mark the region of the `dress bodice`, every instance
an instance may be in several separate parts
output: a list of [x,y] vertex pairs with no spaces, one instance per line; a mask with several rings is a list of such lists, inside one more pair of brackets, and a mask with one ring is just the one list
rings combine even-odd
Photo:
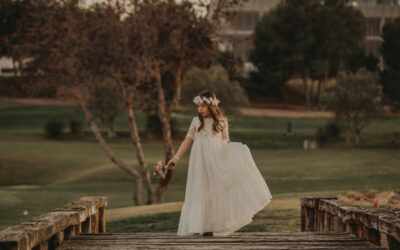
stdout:
[[213,122],[214,122],[213,118],[204,118],[204,125],[203,127],[199,132],[198,129],[200,127],[201,123],[198,117],[194,117],[192,121],[186,137],[189,137],[195,140],[201,138],[218,138],[224,140],[229,140],[228,129],[228,124],[226,118],[221,118],[220,122],[223,127],[223,128],[222,132],[217,132],[213,131]]

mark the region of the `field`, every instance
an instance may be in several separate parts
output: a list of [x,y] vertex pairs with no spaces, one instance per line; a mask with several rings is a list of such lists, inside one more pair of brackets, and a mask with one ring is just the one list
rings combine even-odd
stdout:
[[[54,140],[45,137],[44,127],[47,118],[60,119],[68,123],[70,119],[84,119],[74,106],[68,105],[39,103],[35,104],[2,101],[0,107],[0,229],[19,223],[84,196],[108,196],[108,204],[106,211],[111,217],[107,222],[107,230],[113,232],[144,231],[176,231],[179,218],[179,209],[184,197],[187,170],[188,152],[179,162],[165,198],[165,202],[178,202],[173,207],[165,205],[146,213],[138,210],[124,216],[122,210],[117,209],[132,207],[133,181],[109,161],[104,152],[91,134],[87,124],[83,121],[85,136],[81,137],[70,136],[66,125],[62,138]],[[346,147],[343,138],[323,149],[307,150],[302,149],[303,141],[313,139],[317,127],[323,125],[328,118],[309,117],[301,118],[270,117],[262,115],[230,117],[230,136],[232,141],[241,141],[249,146],[257,165],[267,182],[273,196],[271,204],[255,216],[253,223],[241,229],[243,231],[299,231],[299,198],[305,196],[333,196],[350,190],[365,191],[370,189],[383,190],[400,190],[400,147],[398,142],[400,137],[400,117],[385,117],[372,123],[361,135],[361,145]],[[119,137],[108,141],[113,151],[122,159],[132,165],[137,165],[134,148],[128,136],[128,126],[123,113],[118,116],[115,125]],[[143,144],[146,160],[150,166],[164,156],[162,142],[154,139],[144,139]],[[179,147],[180,139],[186,132],[194,113],[181,110],[175,114],[179,132],[175,141],[175,149]],[[145,116],[139,111],[135,112],[140,130],[145,131]],[[294,136],[286,136],[285,132],[288,120],[292,120]],[[153,181],[157,186],[157,179],[153,177]],[[145,192],[142,200],[146,201]]]

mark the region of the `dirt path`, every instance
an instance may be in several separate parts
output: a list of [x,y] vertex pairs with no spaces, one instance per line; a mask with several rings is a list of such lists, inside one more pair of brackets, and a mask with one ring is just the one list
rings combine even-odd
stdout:
[[331,118],[335,116],[332,112],[324,111],[310,111],[306,110],[288,109],[266,108],[252,108],[244,107],[239,110],[244,114],[252,116],[267,117],[273,117],[296,118]]

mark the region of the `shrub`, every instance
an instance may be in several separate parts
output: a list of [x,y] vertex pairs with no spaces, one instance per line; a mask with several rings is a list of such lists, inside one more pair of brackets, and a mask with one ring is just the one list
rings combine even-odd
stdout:
[[82,131],[82,122],[77,120],[71,120],[69,126],[70,124],[70,133],[74,135],[80,135]]
[[334,112],[336,121],[340,121],[346,131],[346,140],[349,145],[352,136],[358,145],[361,132],[370,124],[371,120],[375,119],[382,115],[381,94],[381,88],[379,84],[379,77],[376,73],[370,72],[362,68],[355,73],[340,71],[337,77],[337,82],[335,86],[325,91],[326,93],[322,101],[326,107]]
[[322,127],[318,127],[316,132],[315,135],[317,143],[322,147],[332,140],[332,139],[337,138],[341,135],[342,131],[342,130],[339,124],[334,120],[330,120]]
[[61,134],[63,129],[64,125],[62,121],[54,120],[53,119],[47,121],[45,127],[46,133],[49,138],[56,138],[60,137]]

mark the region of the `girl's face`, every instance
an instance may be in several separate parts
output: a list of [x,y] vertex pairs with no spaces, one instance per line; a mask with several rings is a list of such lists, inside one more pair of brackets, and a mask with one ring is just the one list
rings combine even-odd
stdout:
[[198,104],[197,107],[198,112],[204,117],[206,117],[210,115],[210,113],[208,109],[208,105],[204,102],[202,102]]

